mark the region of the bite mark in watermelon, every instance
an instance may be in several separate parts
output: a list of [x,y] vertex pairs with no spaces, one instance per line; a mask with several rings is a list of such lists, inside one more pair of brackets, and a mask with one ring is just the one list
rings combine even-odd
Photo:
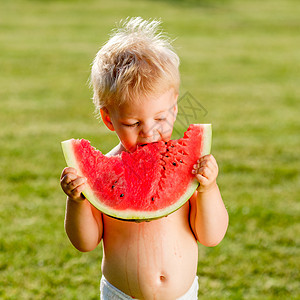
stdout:
[[161,141],[140,146],[132,153],[124,152],[115,156],[105,156],[98,150],[91,146],[89,141],[82,139],[72,139],[62,142],[62,146],[67,165],[76,169],[79,175],[87,178],[87,187],[83,193],[90,203],[105,214],[119,219],[139,221],[156,219],[168,215],[181,207],[193,194],[199,184],[192,172],[193,166],[200,157],[210,153],[212,132],[210,124],[191,124],[180,140]]

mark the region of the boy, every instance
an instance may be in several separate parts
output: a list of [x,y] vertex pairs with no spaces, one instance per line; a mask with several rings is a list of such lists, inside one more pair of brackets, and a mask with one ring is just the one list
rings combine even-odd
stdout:
[[[212,154],[201,158],[195,163],[193,172],[200,184],[196,192],[183,207],[166,217],[149,222],[135,223],[118,220],[101,213],[88,202],[81,193],[85,187],[86,179],[79,177],[74,168],[64,168],[61,178],[61,186],[67,196],[65,227],[68,236],[73,245],[80,251],[92,251],[103,239],[103,252],[101,290],[101,299],[160,299],[164,300],[175,299],[197,299],[198,283],[197,275],[198,251],[197,241],[206,246],[216,246],[224,237],[228,224],[228,215],[222,200],[216,181],[218,170],[217,164]],[[179,59],[172,49],[169,42],[161,33],[157,33],[158,21],[145,21],[138,17],[127,20],[98,52],[92,67],[92,80],[94,91],[94,103],[108,129],[117,132],[120,143],[106,155],[115,155],[125,151],[134,151],[137,145],[170,139],[177,112],[177,101],[179,85]]]

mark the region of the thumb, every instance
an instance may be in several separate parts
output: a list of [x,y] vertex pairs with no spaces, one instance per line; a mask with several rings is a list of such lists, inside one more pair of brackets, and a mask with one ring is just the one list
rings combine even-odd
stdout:
[[196,174],[195,176],[199,182],[201,184],[199,185],[204,185],[208,183],[208,179],[200,174]]

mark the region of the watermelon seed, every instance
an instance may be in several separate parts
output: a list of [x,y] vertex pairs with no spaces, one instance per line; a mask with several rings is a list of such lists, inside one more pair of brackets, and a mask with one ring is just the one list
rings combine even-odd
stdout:
[[166,169],[163,165],[163,169],[166,170]]
[[181,161],[180,159],[180,163],[183,163],[182,159]]
[[170,156],[166,155],[167,158]]
[[175,166],[176,166],[176,162],[171,163]]
[[154,197],[152,197],[151,200],[154,201]]
[[112,185],[112,190],[115,186],[116,185]]
[[121,197],[123,197],[124,196],[123,192],[120,196]]

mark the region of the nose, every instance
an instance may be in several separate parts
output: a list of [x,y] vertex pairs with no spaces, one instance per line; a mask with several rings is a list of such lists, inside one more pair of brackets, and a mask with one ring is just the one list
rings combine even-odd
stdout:
[[149,138],[153,136],[155,131],[155,124],[150,122],[146,123],[145,122],[141,128],[140,132],[140,136],[143,138]]

